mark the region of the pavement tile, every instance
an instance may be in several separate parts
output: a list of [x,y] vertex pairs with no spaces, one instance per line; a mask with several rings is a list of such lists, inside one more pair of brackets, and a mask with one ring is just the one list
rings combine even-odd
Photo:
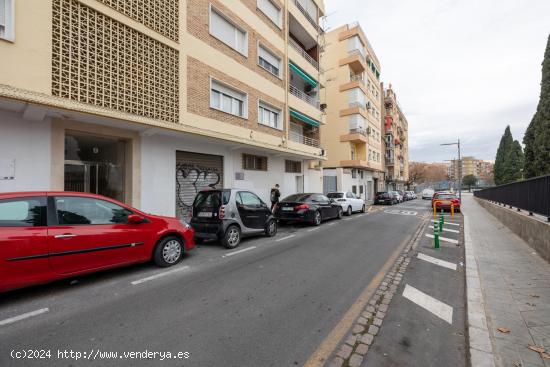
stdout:
[[364,355],[367,354],[369,348],[368,345],[364,344],[359,344],[354,352],[360,355]]
[[329,366],[330,367],[341,367],[344,363],[344,359],[343,359],[339,357],[335,357],[331,362]]
[[350,346],[346,344],[342,345],[336,354],[339,357],[343,358],[344,360],[348,359],[351,354],[353,350],[354,349]]
[[373,335],[369,334],[364,334],[361,338],[360,340],[361,342],[370,346],[372,343],[374,338]]
[[363,356],[354,353],[351,357],[348,362],[348,365],[351,367],[360,367],[363,360]]
[[379,327],[374,325],[371,325],[368,330],[368,333],[372,335],[377,335],[378,331],[379,331]]

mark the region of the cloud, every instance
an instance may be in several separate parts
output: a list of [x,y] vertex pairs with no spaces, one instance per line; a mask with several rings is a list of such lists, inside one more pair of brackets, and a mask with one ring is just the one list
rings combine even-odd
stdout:
[[421,1],[389,0],[381,2],[358,0],[325,0],[327,17],[326,22],[332,29],[349,22],[359,20],[381,63],[382,80],[386,86],[391,82],[409,122],[409,147],[411,160],[438,161],[457,157],[452,147],[441,147],[439,143],[461,139],[464,154],[484,159],[493,159],[505,126],[510,124],[515,139],[521,141],[525,130],[535,111],[540,91],[541,65],[550,28],[550,0],[530,0],[528,5],[522,0],[425,0]]

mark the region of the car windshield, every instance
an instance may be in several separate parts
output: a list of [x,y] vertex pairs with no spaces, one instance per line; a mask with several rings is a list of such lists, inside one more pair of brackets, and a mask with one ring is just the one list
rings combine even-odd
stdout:
[[456,196],[452,194],[440,194],[436,196],[436,199],[447,200],[456,199]]
[[343,198],[344,196],[344,194],[342,193],[328,193],[327,196],[328,198],[333,199]]
[[221,198],[223,201],[223,205],[227,205],[229,201],[230,195],[230,191],[226,190],[222,191],[207,191],[199,192],[196,197],[193,204],[194,210],[198,212],[207,209],[213,210],[217,210],[222,204]]
[[285,202],[302,202],[308,200],[311,196],[311,194],[296,194],[288,196],[281,201]]

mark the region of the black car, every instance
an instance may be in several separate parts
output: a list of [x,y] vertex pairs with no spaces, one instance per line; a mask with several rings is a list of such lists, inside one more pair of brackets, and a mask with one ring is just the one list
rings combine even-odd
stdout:
[[376,204],[386,204],[391,205],[399,203],[397,198],[393,193],[389,192],[378,192],[376,195],[374,202]]
[[294,221],[307,222],[317,226],[324,220],[332,218],[342,218],[343,214],[343,210],[340,204],[319,193],[302,193],[288,196],[281,201],[277,207],[276,211],[276,215],[279,220],[279,223],[283,224],[290,221]]

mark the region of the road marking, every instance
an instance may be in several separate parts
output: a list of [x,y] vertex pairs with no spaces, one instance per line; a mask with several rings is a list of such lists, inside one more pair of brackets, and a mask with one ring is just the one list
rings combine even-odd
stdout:
[[417,215],[417,212],[415,211],[398,210],[394,209],[391,209],[389,210],[384,210],[384,212],[389,214],[408,215],[413,216]]
[[315,231],[320,229],[322,227],[316,227],[312,228],[306,231],[309,232]]
[[335,223],[337,222],[332,222],[327,225],[331,226],[337,224]]
[[189,269],[189,266],[184,266],[178,268],[167,271],[160,273],[144,278],[136,280],[131,282],[132,285],[136,285],[152,280],[166,276],[170,274]]
[[[443,223],[446,224],[457,226],[460,226],[460,223],[457,223],[446,221]],[[432,220],[434,219],[430,220],[435,223],[439,223],[439,221],[437,220]]]
[[277,242],[285,240],[296,236],[294,235],[288,235],[290,236],[283,237],[279,239],[278,239],[274,242]]
[[223,257],[228,257],[241,253],[251,250],[256,248],[256,246],[251,246],[246,248],[245,248],[235,251],[228,253],[222,256]]
[[[452,239],[440,236],[439,235],[439,239],[442,241],[443,241],[455,244],[459,244],[459,241],[457,240]],[[425,234],[425,236],[430,238],[434,238],[434,235],[430,234]]]
[[417,258],[440,266],[453,270],[457,270],[457,265],[453,263],[442,260],[422,253],[418,253]]
[[[444,231],[455,233],[460,233],[460,231],[458,230],[449,229],[443,228],[443,232]],[[429,226],[429,228],[434,228],[434,226]]]
[[452,324],[453,308],[450,306],[430,296],[411,286],[407,284],[403,292],[403,296],[413,302],[447,322],[447,323]]
[[326,364],[330,356],[339,345],[340,342],[349,330],[364,308],[374,293],[386,274],[391,268],[403,250],[406,245],[410,242],[414,235],[412,236],[407,236],[402,242],[391,254],[387,260],[378,272],[341,319],[306,362],[303,367],[320,367]]
[[2,326],[16,322],[21,320],[39,315],[45,313],[49,311],[49,308],[43,308],[41,309],[29,312],[13,317],[6,319],[0,321],[0,326]]

